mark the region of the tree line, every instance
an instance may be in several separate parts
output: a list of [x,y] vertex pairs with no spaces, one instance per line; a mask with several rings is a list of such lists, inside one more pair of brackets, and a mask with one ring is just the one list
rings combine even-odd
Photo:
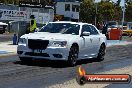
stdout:
[[[80,10],[80,20],[84,22],[93,23],[95,22],[95,17],[97,18],[97,22],[103,22],[112,21],[116,21],[121,22],[122,20],[122,15],[123,13],[121,5],[120,7],[121,0],[117,0],[117,2],[113,2],[112,0],[101,0],[101,2],[95,3],[94,0],[85,0],[81,3]],[[125,3],[125,19],[126,23],[128,21],[132,21],[132,0],[126,0]]]

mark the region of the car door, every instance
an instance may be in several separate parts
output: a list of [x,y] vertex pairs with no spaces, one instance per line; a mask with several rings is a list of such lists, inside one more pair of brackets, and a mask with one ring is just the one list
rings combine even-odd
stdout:
[[95,26],[91,25],[89,25],[91,29],[90,34],[92,35],[90,35],[92,42],[91,40],[92,46],[92,52],[93,54],[97,54],[100,47],[100,37],[99,33],[96,28]]
[[[83,60],[83,58],[87,58],[90,57],[92,50],[92,44],[90,36],[81,36],[82,43],[85,45],[82,45],[81,51],[80,54],[82,58]],[[90,32],[90,27],[87,25],[83,25],[82,28],[81,33],[86,32]]]

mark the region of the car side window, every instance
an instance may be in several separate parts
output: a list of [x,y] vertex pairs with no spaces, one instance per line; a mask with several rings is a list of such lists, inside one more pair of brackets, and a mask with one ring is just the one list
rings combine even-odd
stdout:
[[82,33],[85,32],[90,32],[91,34],[91,28],[87,25],[83,25],[82,28]]
[[98,35],[99,34],[95,27],[91,25],[89,25],[91,29],[91,33],[90,31],[91,35]]
[[64,33],[65,34],[72,34],[79,35],[79,31],[80,27],[79,25],[73,25],[67,29]]

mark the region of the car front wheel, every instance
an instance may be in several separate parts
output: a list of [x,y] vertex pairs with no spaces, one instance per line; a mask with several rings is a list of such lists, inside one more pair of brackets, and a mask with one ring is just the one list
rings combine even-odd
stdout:
[[104,59],[106,48],[106,47],[103,43],[100,47],[99,52],[97,58],[98,61],[103,61]]
[[78,55],[78,48],[76,46],[72,46],[70,50],[68,60],[68,64],[71,66],[75,66],[77,61]]

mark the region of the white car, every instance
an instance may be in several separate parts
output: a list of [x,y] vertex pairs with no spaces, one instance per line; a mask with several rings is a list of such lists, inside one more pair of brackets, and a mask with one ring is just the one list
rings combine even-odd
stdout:
[[106,49],[106,36],[99,32],[99,31],[94,25],[86,23],[68,22],[61,21],[59,22],[50,22],[38,32],[26,34],[20,37],[17,50],[18,56],[19,56],[21,61],[26,61],[38,59],[58,60],[64,60],[68,62],[70,64],[68,65],[74,66],[78,60],[82,59],[95,58],[101,61],[104,60],[104,57]]

